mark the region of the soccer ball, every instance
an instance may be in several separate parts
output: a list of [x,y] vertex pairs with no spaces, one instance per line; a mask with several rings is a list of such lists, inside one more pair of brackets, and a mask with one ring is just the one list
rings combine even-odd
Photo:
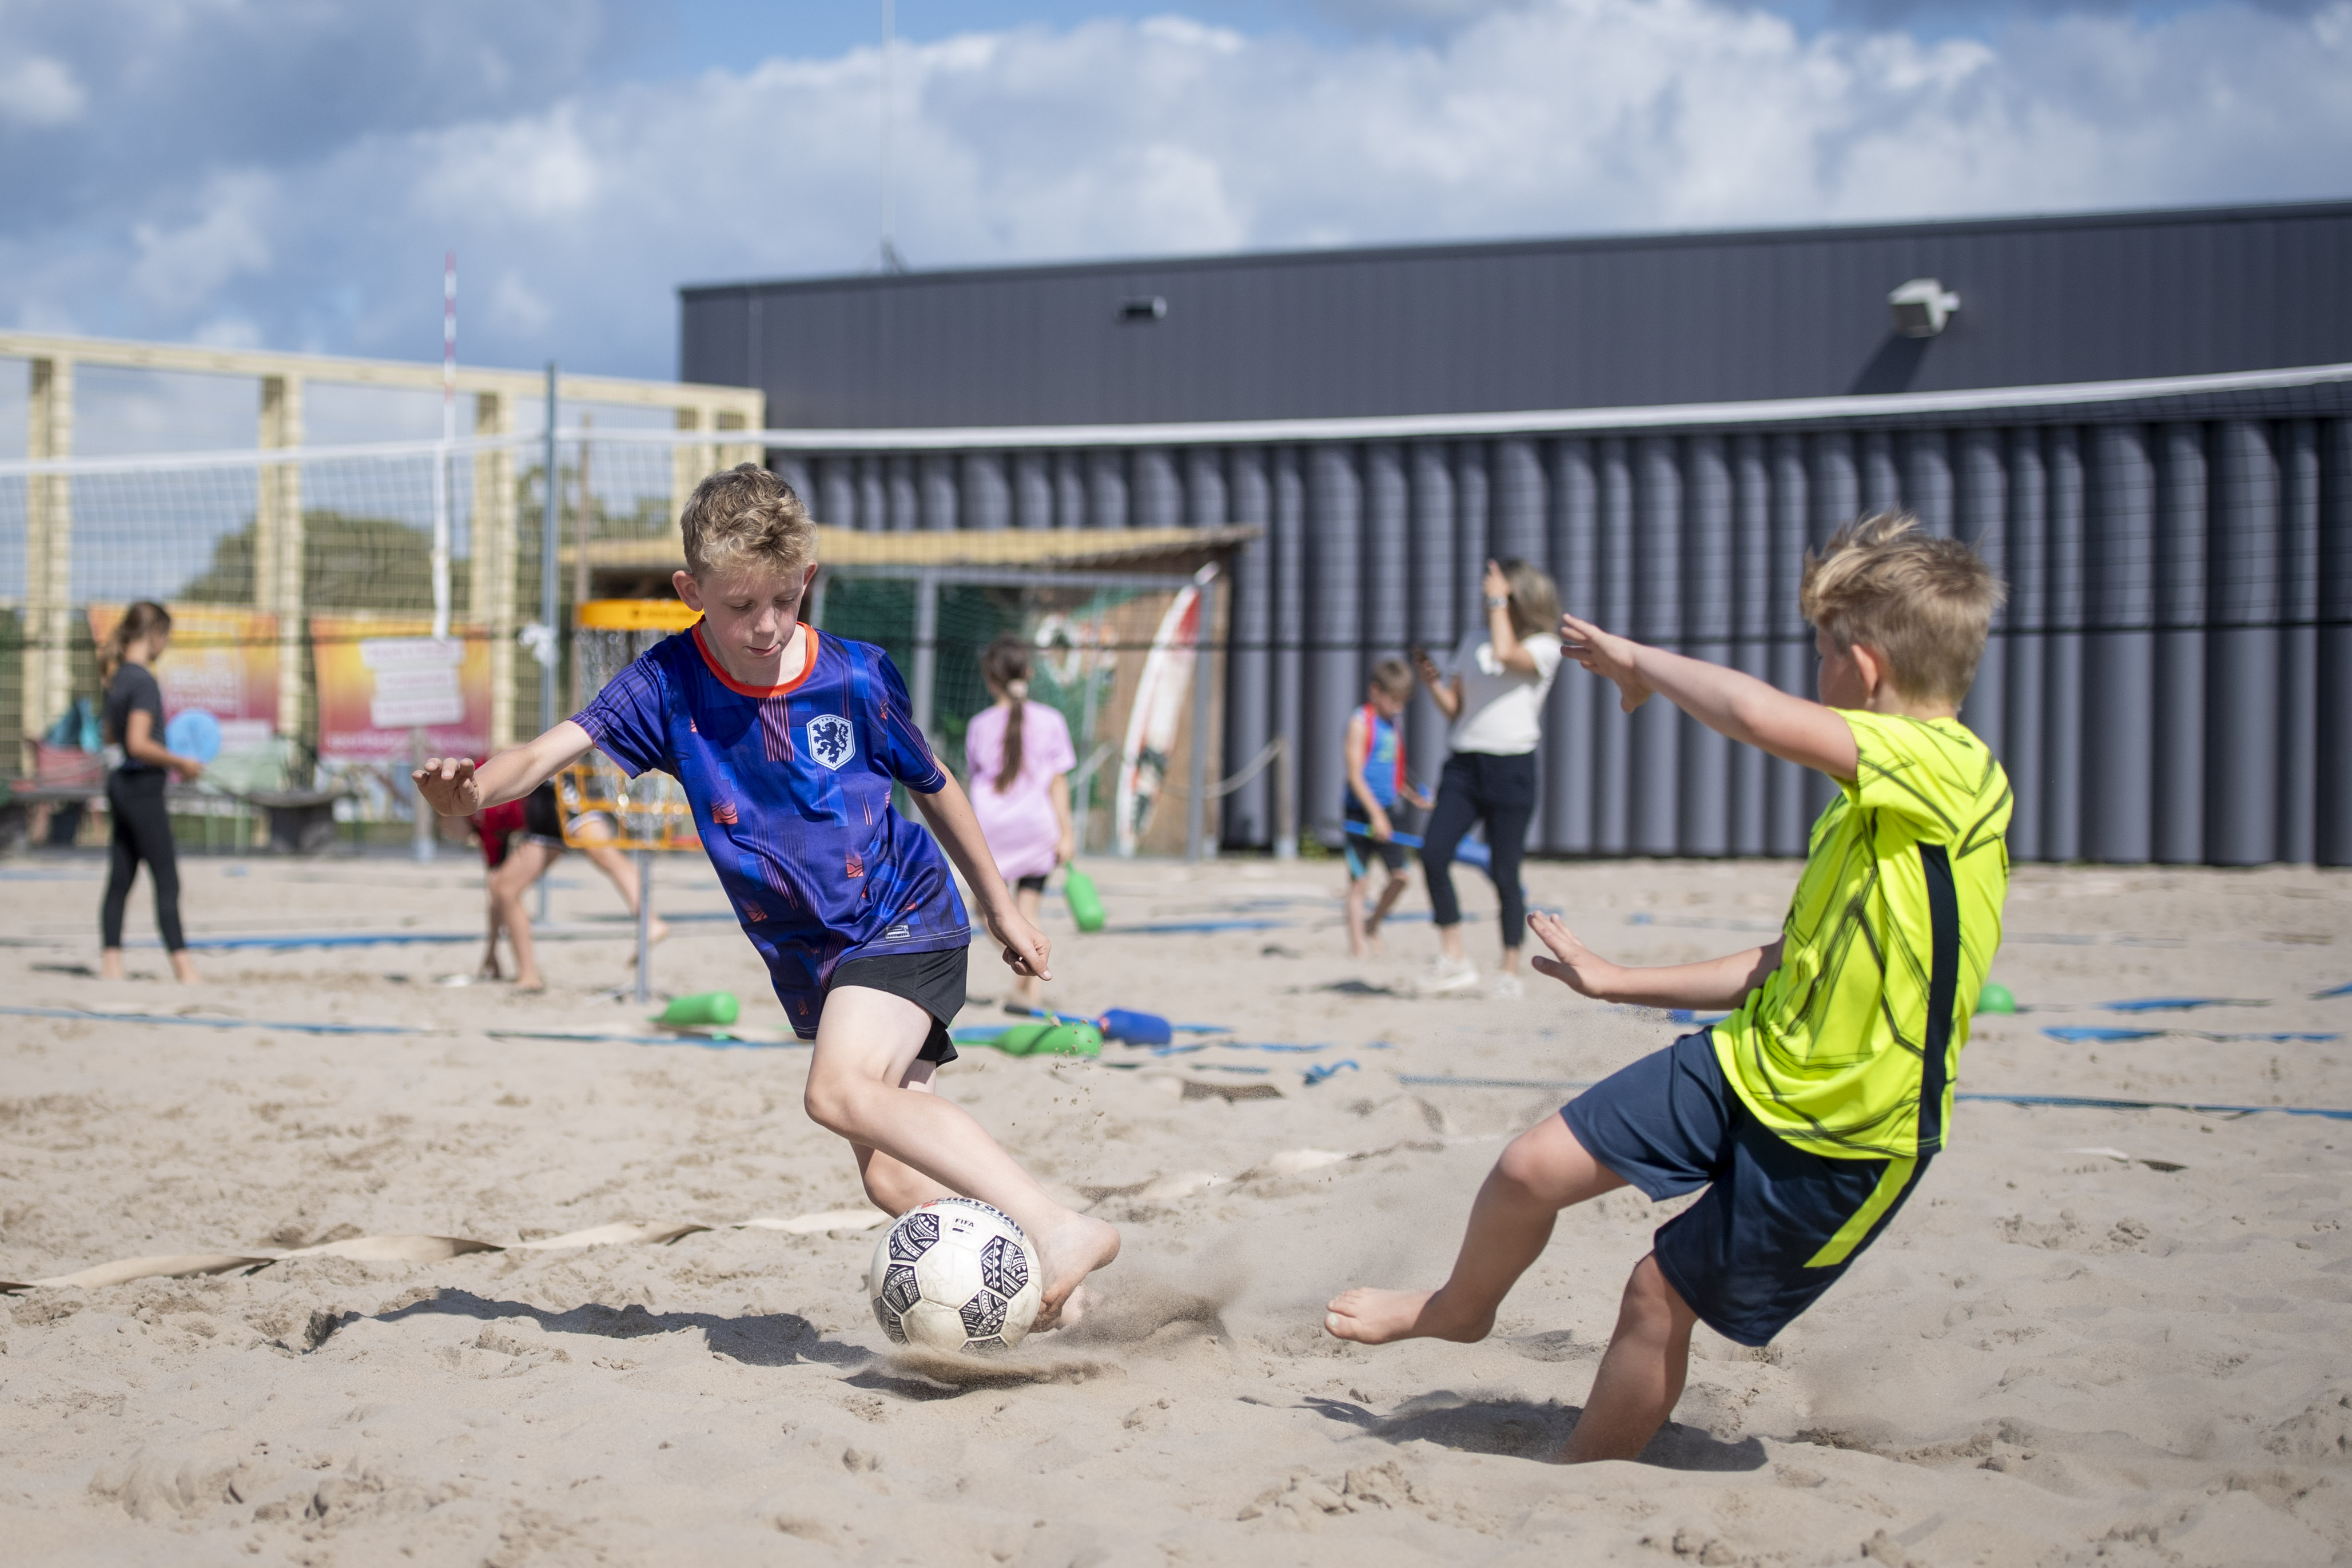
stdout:
[[1024,1339],[1039,1310],[1043,1270],[1034,1248],[1013,1220],[995,1208],[973,1199],[953,1196],[919,1206],[897,1219],[878,1244],[870,1268],[869,1283],[877,1319],[892,1342],[944,1352],[1007,1350]]

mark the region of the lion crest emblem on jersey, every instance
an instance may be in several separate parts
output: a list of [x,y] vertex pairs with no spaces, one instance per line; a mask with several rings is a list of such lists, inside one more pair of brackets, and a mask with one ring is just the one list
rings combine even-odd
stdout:
[[854,725],[847,717],[837,714],[824,714],[809,721],[804,729],[811,756],[828,770],[837,771],[856,754]]

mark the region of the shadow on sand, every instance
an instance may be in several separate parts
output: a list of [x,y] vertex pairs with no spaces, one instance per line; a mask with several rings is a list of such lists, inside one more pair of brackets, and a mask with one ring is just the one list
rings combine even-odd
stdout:
[[[1470,1397],[1445,1389],[1407,1400],[1384,1416],[1346,1401],[1310,1397],[1303,1405],[1329,1419],[1355,1426],[1366,1436],[1393,1444],[1422,1440],[1460,1451],[1554,1462],[1580,1416],[1582,1408],[1552,1401]],[[1748,1471],[1761,1468],[1768,1461],[1761,1442],[1751,1436],[1729,1444],[1696,1429],[1669,1422],[1644,1450],[1640,1462],[1664,1468],[1701,1471]]]
[[844,1368],[864,1367],[875,1359],[869,1351],[826,1339],[806,1320],[790,1312],[732,1318],[702,1312],[655,1313],[635,1304],[617,1310],[593,1302],[558,1313],[520,1302],[489,1300],[461,1289],[444,1289],[432,1298],[377,1315],[375,1321],[393,1322],[427,1315],[458,1316],[486,1321],[529,1318],[547,1332],[623,1340],[697,1329],[713,1353],[748,1365],[780,1366],[811,1362]]

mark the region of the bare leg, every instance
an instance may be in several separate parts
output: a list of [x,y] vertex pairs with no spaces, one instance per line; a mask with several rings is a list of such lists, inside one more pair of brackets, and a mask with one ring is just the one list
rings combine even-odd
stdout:
[[1406,890],[1410,880],[1402,871],[1392,872],[1377,905],[1370,913],[1366,922],[1365,931],[1366,939],[1375,952],[1379,952],[1379,928]]
[[187,952],[182,949],[173,951],[169,955],[175,977],[182,984],[202,984],[202,978]]
[[[1013,998],[1022,1005],[1034,1009],[1043,1005],[1043,980],[1033,974],[1022,974],[1015,978]],[[1016,905],[1022,916],[1034,926],[1037,921],[1043,894],[1037,889],[1023,888],[1016,890]]]
[[504,927],[514,949],[517,987],[526,991],[542,991],[546,985],[535,962],[530,920],[522,897],[552,863],[558,853],[547,846],[527,841],[514,845],[504,862],[492,871],[487,882],[494,917]]
[[[852,1144],[868,1199],[894,1218],[927,1203],[957,1194],[906,1164],[866,1145]],[[900,1087],[912,1092],[933,1092],[931,1083],[936,1064],[918,1058],[901,1080]]]
[[1512,1142],[1481,1186],[1454,1270],[1445,1284],[1434,1292],[1352,1289],[1329,1302],[1324,1326],[1336,1338],[1373,1344],[1422,1336],[1473,1342],[1486,1336],[1504,1295],[1548,1245],[1559,1210],[1626,1184],[1623,1179],[1591,1157],[1557,1114]]
[[1351,878],[1347,884],[1344,895],[1347,928],[1351,958],[1361,960],[1367,956],[1370,947],[1370,931],[1365,910],[1367,887],[1370,878],[1368,874],[1365,878]]
[[1562,1452],[1566,1463],[1637,1458],[1672,1411],[1685,1386],[1691,1334],[1697,1317],[1664,1277],[1653,1253],[1635,1267],[1622,1298],[1618,1321],[1597,1373],[1584,1411]]
[[[584,837],[579,847],[602,873],[613,882],[632,916],[637,913],[639,906],[640,884],[635,865],[629,857],[605,841],[589,841]],[[668,925],[656,915],[648,924],[649,941],[659,942],[669,933]]]
[[101,979],[118,981],[124,978],[124,972],[122,950],[117,946],[102,949],[100,971],[100,975]]
[[[909,1168],[949,1192],[975,1197],[1005,1212],[1026,1233],[1040,1253],[1045,1282],[1037,1329],[1057,1327],[1085,1276],[1112,1261],[1119,1248],[1119,1234],[1108,1225],[1058,1205],[966,1111],[933,1093],[907,1083],[931,1022],[921,1008],[899,996],[865,987],[842,986],[827,994],[803,1101],[812,1119],[857,1146],[876,1151],[876,1159],[861,1162],[870,1173],[880,1155]],[[902,1194],[887,1170],[885,1191],[892,1202]]]
[[1458,962],[1465,960],[1465,954],[1460,924],[1438,927],[1438,931],[1444,954],[1447,959]]

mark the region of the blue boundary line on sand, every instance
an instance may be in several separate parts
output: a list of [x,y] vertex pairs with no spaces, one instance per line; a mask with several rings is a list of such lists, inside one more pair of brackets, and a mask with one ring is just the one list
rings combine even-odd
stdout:
[[222,1028],[263,1028],[326,1035],[415,1035],[451,1032],[429,1026],[341,1024],[95,1011],[81,1009],[0,1005],[0,1015],[32,1017]]
[[[2029,1107],[2137,1110],[2169,1109],[2198,1114],[2235,1115],[2273,1112],[2352,1121],[2352,1110],[2278,1105],[2246,1105],[2064,1095],[1974,1091],[1955,1093],[1956,1100],[2000,1103]],[[1416,1086],[1561,1090],[1592,1088],[1591,1080],[1485,1079],[1460,1078],[1444,1075],[1399,1075],[1400,1083]]]

